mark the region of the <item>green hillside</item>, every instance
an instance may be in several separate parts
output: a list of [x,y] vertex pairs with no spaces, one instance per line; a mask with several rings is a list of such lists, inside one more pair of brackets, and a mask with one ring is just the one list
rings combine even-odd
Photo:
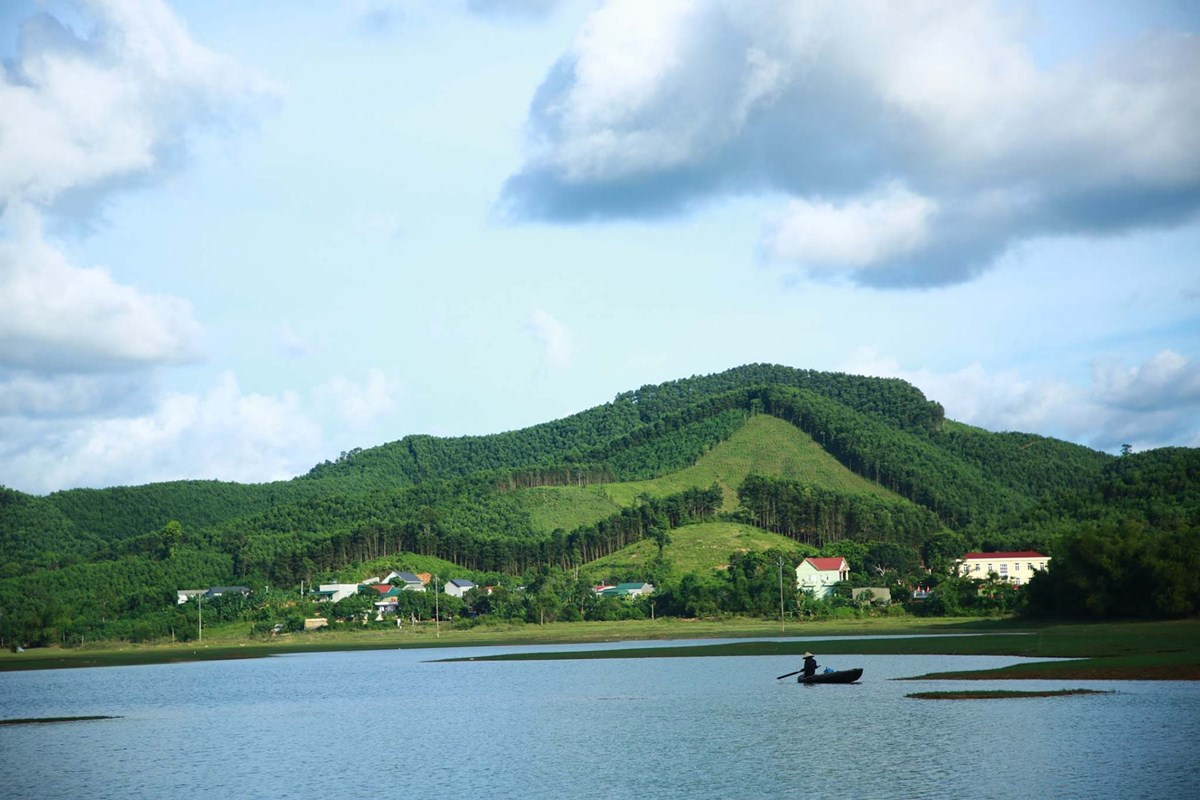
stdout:
[[571,530],[580,526],[593,524],[625,507],[633,506],[639,496],[663,497],[694,488],[720,487],[724,498],[721,510],[729,514],[738,508],[737,489],[748,475],[755,474],[795,480],[815,487],[848,494],[863,494],[899,500],[894,493],[851,472],[814,442],[811,437],[789,424],[768,415],[757,415],[747,419],[736,432],[704,454],[691,466],[650,480],[579,486],[538,487],[519,491],[535,530],[549,533],[556,529]]
[[411,436],[377,447],[351,450],[293,480],[264,484],[193,481],[58,492],[42,498],[0,488],[0,638],[18,630],[26,641],[70,640],[131,629],[131,620],[156,618],[143,629],[160,631],[177,612],[169,603],[177,587],[219,583],[292,587],[353,572],[364,563],[410,563],[407,558],[435,559],[471,574],[506,574],[518,581],[539,570],[613,570],[604,559],[642,559],[668,536],[671,570],[709,569],[744,545],[754,551],[768,545],[720,541],[701,557],[686,546],[723,530],[726,537],[764,536],[764,541],[874,548],[874,567],[947,562],[965,549],[1048,549],[1083,525],[1191,537],[1199,524],[1197,450],[1177,447],[1120,458],[1032,433],[994,433],[943,419],[941,407],[906,382],[767,365],[752,365],[623,392],[611,402],[559,420],[496,435],[450,438]]
[[628,506],[640,495],[663,496],[693,487],[720,486],[724,496],[723,511],[730,512],[738,507],[737,489],[749,475],[756,474],[789,479],[820,488],[851,494],[865,494],[898,499],[894,493],[850,471],[816,443],[810,436],[788,423],[774,417],[760,414],[752,417],[732,436],[706,453],[692,466],[652,480],[607,484],[603,486],[604,493],[617,505]]
[[557,529],[570,530],[596,523],[620,511],[623,506],[614,501],[609,495],[605,483],[593,486],[550,486],[516,490],[521,505],[529,514],[531,525],[536,532],[550,533]]
[[[785,537],[743,524],[724,522],[712,522],[685,526],[672,531],[670,543],[664,548],[663,556],[669,567],[666,574],[670,582],[675,582],[688,573],[707,574],[728,564],[730,554],[775,549],[790,551],[796,549],[795,543]],[[645,540],[629,546],[618,552],[592,562],[580,569],[580,575],[593,582],[609,579],[635,578],[645,575],[659,555],[654,541]]]

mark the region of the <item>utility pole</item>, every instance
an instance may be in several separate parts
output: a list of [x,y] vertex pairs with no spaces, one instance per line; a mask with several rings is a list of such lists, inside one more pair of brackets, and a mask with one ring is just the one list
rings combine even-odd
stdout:
[[202,641],[203,634],[202,617],[202,606],[203,594],[197,594],[198,606],[198,641]]
[[782,571],[784,562],[781,555],[778,560],[779,574],[780,607],[780,613],[781,633],[784,632],[784,597]]
[[435,599],[435,626],[436,638],[440,638],[440,602],[438,586],[438,576],[433,576]]

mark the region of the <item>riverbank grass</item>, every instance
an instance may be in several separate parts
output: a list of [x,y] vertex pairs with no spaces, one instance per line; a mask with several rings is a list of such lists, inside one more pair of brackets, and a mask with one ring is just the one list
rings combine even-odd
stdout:
[[[260,657],[292,653],[404,648],[435,649],[475,646],[522,647],[511,655],[487,657],[513,659],[682,657],[741,655],[800,655],[808,649],[826,655],[993,655],[1055,660],[974,672],[941,672],[919,677],[925,679],[1200,680],[1200,620],[1037,625],[1014,620],[894,618],[785,622],[783,632],[778,621],[741,618],[702,620],[666,619],[655,620],[486,626],[463,630],[429,624],[401,628],[321,631],[257,639],[236,635],[232,626],[218,634],[206,631],[204,643],[131,645],[91,644],[74,648],[44,648],[18,653],[0,653],[0,670],[109,666]],[[672,640],[769,639],[773,641],[738,641],[679,646],[561,653],[524,649],[541,645],[596,642]]]
[[937,691],[910,693],[905,696],[909,698],[927,700],[962,700],[991,699],[1036,698],[1099,694],[1110,694],[1114,692],[1080,688],[1074,689],[1035,691],[999,690],[973,691]]

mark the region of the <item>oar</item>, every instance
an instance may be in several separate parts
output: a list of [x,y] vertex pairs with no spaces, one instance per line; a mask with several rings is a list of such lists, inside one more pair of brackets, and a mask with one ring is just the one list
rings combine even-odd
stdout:
[[804,670],[797,670],[797,671],[786,673],[788,674],[782,675],[777,677],[777,680],[789,677],[798,674]]

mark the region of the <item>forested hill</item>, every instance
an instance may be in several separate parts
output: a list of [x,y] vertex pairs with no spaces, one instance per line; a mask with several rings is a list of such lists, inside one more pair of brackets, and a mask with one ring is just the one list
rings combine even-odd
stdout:
[[929,401],[917,388],[901,380],[864,377],[758,364],[740,367],[717,374],[678,380],[620,394],[610,403],[558,420],[520,430],[486,436],[444,438],[416,435],[386,445],[345,453],[335,462],[324,461],[303,477],[308,480],[338,479],[357,488],[408,485],[428,480],[450,478],[487,470],[606,462],[626,439],[646,439],[696,417],[714,398],[758,387],[789,387],[809,390],[861,413],[872,415],[900,429],[929,434],[939,428],[945,415],[939,403]]
[[[1081,526],[1107,532],[1115,521],[1185,536],[1200,525],[1200,450],[1175,448],[1117,457],[1065,442],[1029,433],[993,433],[944,419],[941,406],[904,381],[751,364],[715,375],[689,378],[622,393],[611,402],[557,421],[496,435],[449,438],[417,436],[345,454],[292,480],[263,484],[187,481],[30,495],[0,487],[0,605],[5,629],[31,641],[124,635],[110,626],[148,613],[166,625],[179,587],[225,584],[289,587],[355,571],[354,563],[438,558],[471,576],[519,576],[548,567],[571,571],[650,537],[663,544],[675,529],[714,520],[758,526],[809,548],[880,543],[912,562],[944,565],[967,549],[1045,549]],[[726,563],[730,554],[717,553],[712,564]]]
[[[982,529],[1027,510],[1046,494],[1091,487],[1110,456],[1067,443],[1027,434],[994,434],[943,420],[942,408],[905,381],[751,364],[710,376],[693,377],[621,393],[610,403],[556,421],[497,435],[450,438],[412,436],[381,446],[349,452],[293,480],[262,484],[184,481],[97,490],[69,490],[38,498],[9,490],[0,491],[0,576],[147,551],[167,521],[178,520],[197,543],[205,541],[226,551],[270,536],[305,531],[317,539],[367,524],[396,525],[412,516],[414,508],[449,509],[464,497],[523,486],[594,484],[647,479],[681,470],[736,431],[754,414],[771,414],[795,425],[851,470],[935,513],[944,524],[956,529]],[[530,528],[503,514],[491,521],[474,519],[467,535],[492,536]]]

